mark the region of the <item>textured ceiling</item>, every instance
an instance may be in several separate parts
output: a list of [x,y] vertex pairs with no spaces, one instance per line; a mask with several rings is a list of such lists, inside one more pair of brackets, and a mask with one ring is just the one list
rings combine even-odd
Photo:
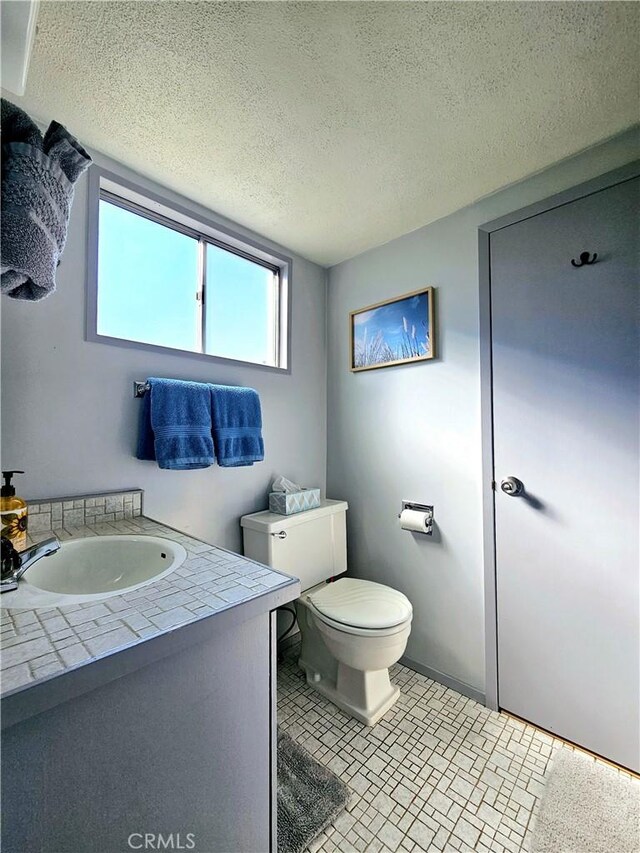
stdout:
[[332,264],[416,228],[626,128],[638,120],[640,5],[634,2],[414,2],[237,2],[93,2],[42,2],[25,98],[15,100],[39,118],[60,120],[86,144],[321,264]]

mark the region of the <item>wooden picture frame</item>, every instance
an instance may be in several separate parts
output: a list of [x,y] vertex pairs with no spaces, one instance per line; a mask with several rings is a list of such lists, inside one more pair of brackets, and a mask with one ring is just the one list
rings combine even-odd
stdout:
[[429,286],[349,312],[349,347],[350,371],[357,372],[429,360],[435,358],[435,342],[434,287]]

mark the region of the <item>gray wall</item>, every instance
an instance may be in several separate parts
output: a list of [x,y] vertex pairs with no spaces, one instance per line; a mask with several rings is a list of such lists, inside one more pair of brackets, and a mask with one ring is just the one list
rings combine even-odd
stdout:
[[[293,255],[291,374],[285,375],[245,365],[223,365],[183,355],[163,354],[84,341],[86,261],[87,175],[78,181],[65,252],[57,274],[58,291],[38,304],[2,298],[2,468],[25,468],[26,475],[15,479],[19,495],[32,499],[134,487],[144,488],[146,514],[218,545],[238,550],[241,544],[239,515],[265,508],[269,482],[276,472],[308,485],[325,487],[326,461],[326,272],[320,267]],[[199,471],[179,472],[161,470],[153,463],[135,460],[134,453],[140,401],[132,398],[132,380],[154,375],[256,387],[263,406],[265,461],[247,468],[225,469],[216,466]],[[244,230],[137,176],[101,156],[95,159],[103,166],[238,231]]]
[[[414,621],[406,655],[425,669],[435,671],[473,688],[470,692],[484,692],[484,603],[483,599],[478,269],[478,225],[629,162],[638,156],[638,133],[629,132],[454,214],[330,269],[329,280],[328,350],[328,495],[349,501],[348,532],[350,571],[358,576],[392,585],[406,593],[414,605]],[[348,311],[425,286],[435,285],[439,337],[436,361],[350,374],[348,358]],[[437,529],[433,539],[399,530],[397,517],[402,499],[434,504]]]

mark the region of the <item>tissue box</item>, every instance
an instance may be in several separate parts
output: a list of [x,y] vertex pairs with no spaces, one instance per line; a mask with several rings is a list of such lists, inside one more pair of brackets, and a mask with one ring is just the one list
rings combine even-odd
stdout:
[[316,508],[320,506],[320,488],[309,488],[301,491],[292,493],[272,492],[269,495],[269,511],[276,513],[286,515],[297,513]]

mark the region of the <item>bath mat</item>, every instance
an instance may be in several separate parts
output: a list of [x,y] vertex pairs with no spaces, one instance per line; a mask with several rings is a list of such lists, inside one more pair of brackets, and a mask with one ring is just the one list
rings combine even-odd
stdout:
[[554,755],[543,794],[541,806],[533,831],[531,853],[620,853],[637,853],[640,849],[640,781],[621,774],[613,768],[577,751],[562,748]]
[[288,735],[278,729],[278,748],[277,771],[278,778],[277,797],[278,814],[277,819],[278,843],[278,853],[301,853],[316,837],[345,807],[349,798],[349,789],[334,773],[319,763]]

